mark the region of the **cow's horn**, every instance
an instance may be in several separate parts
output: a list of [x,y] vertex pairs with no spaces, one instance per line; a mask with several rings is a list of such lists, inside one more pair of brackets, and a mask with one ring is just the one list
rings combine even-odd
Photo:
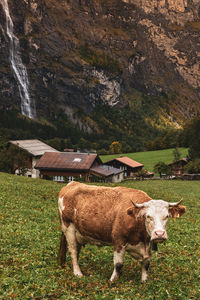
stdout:
[[144,204],[140,204],[136,203],[131,200],[132,203],[134,207],[139,208],[143,208],[144,206]]
[[169,207],[172,207],[177,206],[181,203],[183,199],[180,200],[180,201],[172,203],[169,203]]

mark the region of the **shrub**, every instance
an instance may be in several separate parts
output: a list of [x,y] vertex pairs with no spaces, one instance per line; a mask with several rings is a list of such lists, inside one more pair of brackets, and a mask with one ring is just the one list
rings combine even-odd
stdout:
[[195,160],[190,162],[185,166],[184,171],[185,171],[190,174],[196,174],[200,173],[200,159],[195,159]]
[[159,173],[159,174],[161,178],[163,174],[170,175],[170,169],[168,165],[161,161],[157,163],[154,167],[154,171],[155,173]]
[[79,50],[79,53],[82,59],[83,59],[90,64],[95,67],[103,69],[111,73],[116,74],[120,73],[122,70],[122,69],[119,63],[115,60],[109,56],[107,54],[98,52],[85,45],[86,46],[81,46]]

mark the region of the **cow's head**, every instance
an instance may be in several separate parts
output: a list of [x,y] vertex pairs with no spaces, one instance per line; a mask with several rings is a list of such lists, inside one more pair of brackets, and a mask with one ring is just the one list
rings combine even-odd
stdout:
[[171,203],[161,200],[153,200],[140,204],[138,204],[132,201],[133,204],[135,208],[139,209],[138,214],[140,216],[144,217],[145,221],[146,230],[152,241],[158,242],[162,242],[166,240],[167,236],[166,227],[169,216],[170,217],[174,218],[182,216],[186,211],[186,207],[184,206],[179,205],[182,200],[179,201],[175,203]]

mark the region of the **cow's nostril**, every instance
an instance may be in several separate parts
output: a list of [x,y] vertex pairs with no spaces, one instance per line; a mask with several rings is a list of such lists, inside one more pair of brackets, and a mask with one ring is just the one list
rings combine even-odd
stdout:
[[155,231],[155,233],[158,237],[162,237],[165,233],[165,231]]

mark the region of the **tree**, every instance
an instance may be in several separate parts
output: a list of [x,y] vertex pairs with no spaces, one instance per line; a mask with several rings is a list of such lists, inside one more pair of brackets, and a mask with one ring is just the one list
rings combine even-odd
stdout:
[[141,170],[137,172],[137,178],[142,179],[140,180],[144,180],[145,176],[146,177],[148,173],[148,171],[144,169],[141,169]]
[[6,172],[9,173],[14,174],[16,169],[18,169],[20,175],[24,175],[27,171],[30,166],[30,164],[29,157],[27,152],[13,145],[11,145],[8,149],[4,148],[4,149],[0,151],[0,171]]
[[173,162],[180,160],[181,154],[177,147],[173,150],[173,158],[174,156]]
[[195,159],[195,160],[190,162],[186,165],[184,169],[187,173],[192,174],[199,174],[200,172],[200,159]]
[[109,149],[111,154],[115,154],[122,153],[122,148],[121,144],[117,141],[113,141],[115,142],[111,142],[113,143],[111,144]]
[[161,161],[157,163],[154,167],[154,171],[155,173],[159,173],[160,177],[162,177],[162,174],[170,175],[170,170],[169,166],[164,163],[164,162]]
[[199,117],[193,120],[189,125],[185,126],[184,131],[184,139],[188,141],[189,147],[188,156],[190,160],[192,160],[196,158],[200,158],[200,133],[199,135],[200,129],[200,115]]

